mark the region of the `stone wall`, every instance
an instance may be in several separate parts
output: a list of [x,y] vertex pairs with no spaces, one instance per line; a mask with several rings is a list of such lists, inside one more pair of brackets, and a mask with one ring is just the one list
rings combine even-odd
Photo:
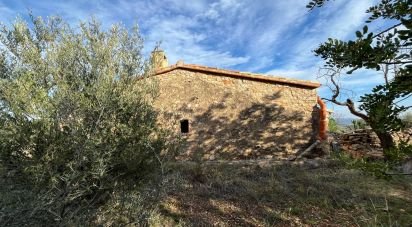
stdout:
[[[151,77],[158,81],[159,87],[159,96],[155,102],[155,106],[161,114],[158,121],[165,127],[171,128],[181,135],[186,142],[182,153],[176,158],[181,159],[194,159],[198,160],[266,158],[286,157],[309,145],[313,140],[316,133],[317,124],[315,121],[318,115],[316,104],[316,90],[293,86],[261,82],[202,73],[187,70],[177,69],[167,73]],[[180,133],[180,122],[183,118],[189,120],[190,130],[187,134]]]
[[[369,128],[364,129],[358,129],[348,133],[332,135],[332,139],[335,139],[338,143],[340,147],[345,153],[350,154],[354,158],[363,158],[371,160],[382,159],[384,158],[383,149],[381,148],[379,139],[377,135]],[[399,144],[401,141],[412,145],[412,128],[407,128],[401,131],[392,134],[395,144]]]
[[340,147],[345,153],[349,154],[354,158],[364,158],[372,160],[381,159],[383,158],[383,151],[380,146],[380,141],[376,134],[370,129],[357,129],[352,132],[341,134],[337,134],[333,136],[338,142]]

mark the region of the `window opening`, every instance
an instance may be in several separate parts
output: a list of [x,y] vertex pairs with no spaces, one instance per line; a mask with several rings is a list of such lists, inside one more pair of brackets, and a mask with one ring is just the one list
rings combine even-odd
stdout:
[[181,133],[188,133],[189,131],[189,120],[185,119],[181,120],[180,123]]

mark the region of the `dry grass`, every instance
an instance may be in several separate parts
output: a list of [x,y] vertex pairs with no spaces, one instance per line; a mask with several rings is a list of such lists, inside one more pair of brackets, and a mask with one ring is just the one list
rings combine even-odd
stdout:
[[[161,175],[158,171],[147,177],[151,180],[134,185],[118,185],[111,194],[110,199],[96,210],[90,218],[92,222],[83,224],[93,226],[257,226],[409,226],[412,222],[412,176],[405,176],[389,180],[382,180],[356,170],[346,169],[337,163],[324,164],[319,168],[313,169],[303,166],[294,166],[281,161],[270,165],[247,164],[239,162],[234,164],[220,163],[199,164],[187,162],[168,164]],[[5,189],[1,191],[0,204],[10,204],[6,197],[11,191]],[[2,215],[7,215],[0,205],[0,224]],[[15,194],[9,199],[24,198],[19,194]]]
[[406,226],[412,222],[412,179],[406,177],[395,179],[390,181],[380,180],[355,170],[345,169],[335,164],[315,169],[306,169],[301,167],[284,164],[276,164],[272,166],[261,167],[257,165],[198,164],[190,163],[174,164],[169,166],[170,171],[166,177],[169,184],[165,185],[164,193],[159,202],[156,221],[151,223],[156,226],[175,225],[191,226],[195,225],[242,226],[361,226],[369,225],[398,226]]

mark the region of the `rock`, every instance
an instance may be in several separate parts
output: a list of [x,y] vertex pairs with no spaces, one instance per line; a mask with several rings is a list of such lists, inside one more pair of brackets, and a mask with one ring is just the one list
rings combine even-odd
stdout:
[[273,155],[265,155],[265,159],[272,159],[273,157]]
[[292,155],[288,157],[288,161],[292,161],[296,160],[297,156],[296,155]]
[[267,161],[259,161],[257,162],[258,166],[258,167],[262,168],[266,168],[271,166],[271,164]]
[[353,150],[363,150],[364,146],[363,146],[360,144],[353,144],[353,145],[349,147]]
[[249,149],[246,149],[243,153],[244,156],[248,156],[252,154],[253,150],[251,148],[247,148]]
[[320,167],[320,164],[318,160],[314,159],[307,159],[305,163],[308,168],[311,169],[315,169]]
[[405,174],[412,174],[412,158],[411,158],[408,160],[404,163],[403,162],[402,168],[402,172]]
[[371,151],[373,152],[369,152],[364,155],[364,159],[365,158],[368,160],[382,160],[384,157],[383,152],[377,151]]
[[339,152],[340,150],[340,146],[338,142],[334,141],[332,142],[331,143],[331,147],[333,152]]
[[358,158],[379,159],[383,156],[382,151],[380,148],[380,143],[378,138],[376,134],[369,129],[358,129],[353,132],[348,133],[338,136],[338,144],[332,144],[332,150],[337,150],[337,145],[340,145],[341,150],[348,153],[353,157]]

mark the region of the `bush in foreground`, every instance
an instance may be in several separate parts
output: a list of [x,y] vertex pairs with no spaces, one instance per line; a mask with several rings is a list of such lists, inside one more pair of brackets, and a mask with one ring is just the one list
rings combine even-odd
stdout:
[[0,167],[3,183],[9,183],[6,190],[14,190],[10,198],[1,198],[0,224],[66,224],[84,220],[79,220],[96,207],[105,202],[117,184],[126,182],[135,183],[148,171],[159,164],[158,158],[161,151],[165,149],[164,132],[156,127],[156,113],[150,105],[150,101],[156,93],[155,85],[146,80],[137,79],[147,75],[149,68],[142,56],[142,40],[136,27],[129,30],[118,24],[105,31],[97,21],[93,20],[73,28],[56,16],[45,19],[32,17],[29,24],[20,18],[10,26],[3,26],[0,33]]

